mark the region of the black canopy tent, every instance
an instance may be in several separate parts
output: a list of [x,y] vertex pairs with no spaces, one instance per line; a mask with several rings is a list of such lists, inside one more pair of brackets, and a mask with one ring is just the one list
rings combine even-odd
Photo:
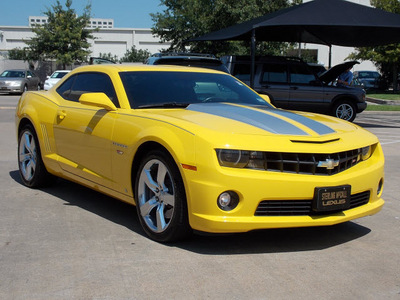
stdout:
[[235,40],[251,40],[252,67],[251,78],[251,86],[254,86],[254,76],[255,44],[256,40],[263,41],[300,42],[308,43],[323,44],[330,47],[334,45],[355,47],[374,46],[400,42],[400,15],[342,0],[317,0],[284,9],[217,31],[189,40],[190,41]]

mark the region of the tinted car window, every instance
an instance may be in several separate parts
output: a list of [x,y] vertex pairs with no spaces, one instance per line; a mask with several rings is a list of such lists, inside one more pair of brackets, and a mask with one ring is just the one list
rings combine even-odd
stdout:
[[186,104],[206,102],[217,102],[240,103],[271,106],[259,96],[259,95],[231,76],[219,74],[199,73],[173,72],[122,72],[120,75],[126,91],[131,107],[135,108],[148,107],[154,106],[158,104]]
[[276,64],[270,63],[272,64],[264,64],[263,69],[262,82],[279,83],[287,83],[287,68],[286,64]]
[[291,83],[300,84],[310,84],[311,82],[316,80],[315,76],[309,68],[304,64],[293,64],[289,66],[290,70],[290,81]]
[[66,81],[59,87],[57,89],[57,93],[62,97],[65,99],[70,100],[72,100],[68,98],[71,91],[71,88],[73,83],[77,77],[77,75],[75,75],[71,77]]
[[113,85],[108,75],[101,73],[96,73],[81,73],[70,78],[57,89],[57,92],[65,99],[78,102],[81,95],[85,93],[96,92],[102,92],[106,94],[117,107],[119,107],[119,105]]
[[232,73],[232,75],[233,75],[240,80],[245,81],[250,81],[250,76],[251,68],[250,64],[236,64]]
[[27,76],[35,77],[37,76],[33,73],[29,71],[27,71]]

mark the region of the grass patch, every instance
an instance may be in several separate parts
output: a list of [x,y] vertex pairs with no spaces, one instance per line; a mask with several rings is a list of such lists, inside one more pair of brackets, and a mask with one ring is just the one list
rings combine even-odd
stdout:
[[400,111],[400,105],[368,105],[366,109],[366,111]]
[[389,100],[399,100],[400,102],[400,94],[386,93],[382,94],[367,94],[367,97],[376,98],[374,99]]

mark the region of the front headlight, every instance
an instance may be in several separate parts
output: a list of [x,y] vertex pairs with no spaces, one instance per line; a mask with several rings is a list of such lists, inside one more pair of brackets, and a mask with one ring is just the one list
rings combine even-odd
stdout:
[[218,160],[221,166],[243,168],[248,164],[249,158],[249,152],[247,151],[236,150],[226,149],[218,149],[216,150],[217,152]]
[[240,150],[224,149],[216,149],[218,160],[221,166],[237,168],[263,169],[265,169],[264,162],[264,157],[263,152],[255,151]]
[[372,154],[372,150],[371,146],[366,146],[368,147],[363,147],[361,150],[361,158],[363,161],[368,159],[370,158]]

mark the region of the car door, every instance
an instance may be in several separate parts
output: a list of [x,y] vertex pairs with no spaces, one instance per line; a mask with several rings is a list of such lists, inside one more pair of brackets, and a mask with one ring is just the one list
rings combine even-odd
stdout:
[[35,74],[30,71],[26,71],[26,76],[28,88],[30,90],[36,90],[38,85],[38,78]]
[[81,73],[71,77],[58,88],[57,92],[61,97],[54,128],[55,143],[57,148],[57,153],[60,157],[59,162],[61,167],[66,171],[104,186],[112,186],[111,148],[111,141],[115,120],[118,114],[114,111],[108,111],[102,108],[81,104],[78,99],[83,93],[94,92],[104,92],[113,101],[117,102],[116,95],[111,79],[104,73],[91,73]]
[[289,77],[290,95],[287,107],[287,109],[305,111],[323,111],[326,106],[325,99],[324,89],[322,85],[315,76],[313,72],[308,68],[307,64],[294,62],[289,64]]

